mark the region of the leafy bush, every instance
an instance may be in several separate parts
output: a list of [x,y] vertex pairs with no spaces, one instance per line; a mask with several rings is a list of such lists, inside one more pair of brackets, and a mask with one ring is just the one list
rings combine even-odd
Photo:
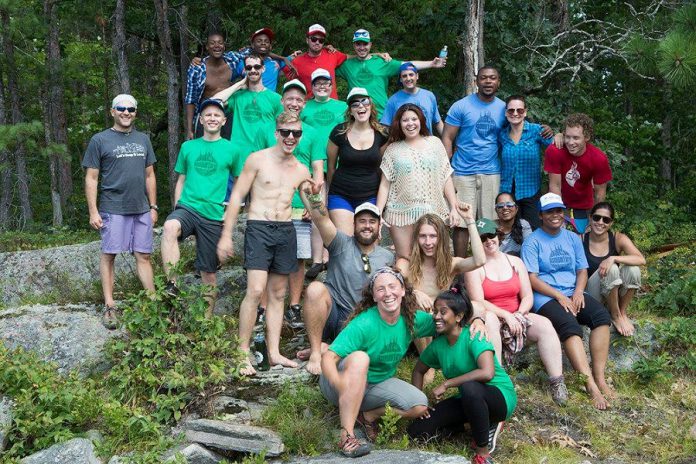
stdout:
[[696,372],[696,319],[684,317],[676,317],[655,326],[655,334],[658,346],[658,352],[652,357],[639,360],[634,366],[634,371],[640,380],[645,382],[655,380],[667,380],[672,378],[673,374],[679,371],[687,374]]
[[659,315],[670,317],[675,316],[689,316],[694,314],[696,306],[696,270],[694,266],[696,262],[696,247],[682,247],[652,262],[648,267],[648,276],[644,285],[648,291],[647,295],[639,300],[642,309]]

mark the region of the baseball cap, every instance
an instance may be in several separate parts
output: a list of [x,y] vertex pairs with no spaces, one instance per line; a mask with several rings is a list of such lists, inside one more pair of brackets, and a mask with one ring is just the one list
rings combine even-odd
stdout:
[[355,87],[350,90],[350,91],[347,96],[346,101],[350,101],[353,97],[360,96],[365,96],[369,97],[369,95],[366,89],[361,87]]
[[539,201],[539,211],[545,211],[556,208],[566,208],[562,200],[561,196],[554,193],[549,192],[541,197]]
[[399,73],[400,75],[403,71],[410,70],[415,71],[413,72],[418,73],[418,68],[411,62],[405,62],[400,65],[399,69]]
[[364,212],[366,211],[371,213],[377,217],[377,218],[381,218],[381,215],[379,210],[376,205],[373,204],[369,202],[365,202],[357,206],[357,207],[354,212],[354,217],[358,215],[359,213]]
[[368,31],[364,29],[359,29],[354,32],[353,38],[353,42],[359,42],[359,41],[368,43],[372,41],[371,40],[370,35]]
[[497,224],[492,220],[488,218],[481,218],[475,222],[476,224],[479,235],[488,234],[497,234]]
[[331,82],[331,76],[329,72],[325,69],[321,68],[317,68],[311,75],[311,80],[312,84],[317,78],[323,78],[327,79]]
[[263,34],[267,35],[270,40],[273,41],[275,37],[274,33],[270,28],[266,27],[264,27],[254,32],[249,38],[253,41],[254,38],[259,35]]
[[317,35],[321,35],[326,36],[326,31],[324,27],[319,24],[314,24],[310,26],[306,35],[308,36]]
[[306,94],[307,92],[305,85],[300,81],[297,79],[293,79],[293,80],[286,82],[283,86],[283,90],[282,92],[283,94],[288,90],[292,88],[297,88],[301,90],[302,92]]
[[119,106],[119,103],[124,103],[132,106],[136,108],[137,108],[137,102],[135,98],[131,95],[129,94],[118,94],[112,101],[111,109],[112,108],[116,108],[114,107]]
[[215,106],[224,112],[226,110],[222,101],[218,99],[214,99],[210,98],[212,99],[207,99],[203,101],[199,104],[199,113],[203,111],[203,109],[207,107],[208,106]]

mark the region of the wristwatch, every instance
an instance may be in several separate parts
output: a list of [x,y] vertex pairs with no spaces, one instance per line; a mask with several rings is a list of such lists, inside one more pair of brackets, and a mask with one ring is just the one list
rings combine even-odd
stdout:
[[159,209],[157,205],[155,204],[149,206],[150,210],[153,210],[158,211]]

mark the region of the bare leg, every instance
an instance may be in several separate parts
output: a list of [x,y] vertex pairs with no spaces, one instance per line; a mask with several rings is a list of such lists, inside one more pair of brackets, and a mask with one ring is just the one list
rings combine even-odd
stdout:
[[484,316],[485,318],[486,330],[488,334],[489,341],[493,344],[496,356],[501,366],[503,365],[502,356],[501,323],[496,314],[491,311],[486,311]]
[[217,295],[216,284],[216,273],[213,273],[201,271],[201,277],[202,283],[208,286],[212,287],[212,290],[206,294],[205,298],[208,302],[208,308],[206,311],[206,317],[212,317],[216,299]]
[[562,375],[562,356],[561,345],[555,330],[549,319],[530,312],[528,316],[532,324],[529,326],[527,334],[530,341],[537,343],[539,354],[546,371],[549,377],[557,377]]
[[453,242],[454,252],[455,256],[460,257],[465,257],[467,256],[469,241],[469,234],[466,228],[458,228],[454,228],[453,235]]
[[[586,389],[592,400],[594,405],[598,409],[603,410],[608,407],[608,403],[602,394],[595,381],[587,359],[582,340],[579,336],[573,335],[566,339],[563,343],[566,353],[574,369],[578,372],[585,375]],[[608,331],[608,327],[604,326]]]
[[[402,410],[395,408],[390,408],[401,417],[407,419],[415,419],[420,418],[427,409],[427,405],[418,405],[406,410]],[[363,414],[366,420],[372,422],[376,420],[385,414],[385,407],[381,407],[368,411],[364,411]]]
[[178,238],[181,234],[181,223],[175,219],[165,221],[163,228],[163,234],[161,242],[161,251],[163,266],[167,279],[171,279],[175,276],[170,275],[171,268],[177,264],[180,258],[180,253],[178,241]]
[[335,225],[337,229],[341,231],[350,236],[353,236],[354,232],[354,224],[353,217],[354,215],[351,211],[342,209],[336,209],[334,210],[330,210],[329,213],[330,218]]
[[397,259],[400,257],[409,258],[411,252],[412,244],[413,224],[408,226],[393,226],[390,228],[390,232],[394,245]]
[[136,261],[136,270],[140,281],[144,288],[150,292],[155,292],[154,284],[153,271],[151,261],[151,255],[149,254],[134,252],[134,254]]
[[289,274],[289,292],[290,296],[289,303],[291,305],[299,305],[304,285],[305,261],[298,259],[298,269],[296,272]]
[[623,320],[627,333],[626,335],[631,336],[635,334],[635,328],[633,324],[629,318],[627,314],[627,309],[629,305],[636,293],[636,289],[630,288],[625,290],[625,292],[619,296],[619,308],[620,314]]
[[287,290],[288,280],[288,276],[273,273],[269,273],[266,292],[268,300],[268,305],[266,309],[266,326],[267,334],[266,339],[270,364],[275,365],[280,364],[286,367],[297,367],[297,363],[281,355],[279,348],[281,332],[283,321],[284,305],[284,301]]
[[113,297],[114,279],[114,266],[115,254],[108,254],[102,253],[100,257],[100,273],[103,293],[105,305],[112,308],[115,304]]
[[[413,342],[417,349],[419,353],[422,353],[432,341],[432,337],[424,337],[422,338],[417,338],[413,340]],[[435,370],[430,367],[424,375],[423,382],[423,386],[429,385],[434,379]]]
[[322,336],[324,328],[332,307],[332,300],[327,288],[323,283],[314,281],[308,286],[306,291],[303,312],[303,317],[310,346],[309,360],[306,369],[311,373],[317,375],[321,373]]
[[[240,306],[239,319],[239,349],[249,355],[250,353],[250,341],[256,319],[258,305],[267,283],[268,279],[268,272],[261,270],[247,270],[247,287],[245,296]],[[254,375],[256,372],[247,358],[245,364],[240,371],[242,375]]]
[[365,389],[367,382],[367,374],[369,366],[369,357],[365,352],[359,351],[355,351],[346,357],[343,365],[343,369],[338,374],[341,381],[334,387],[338,390],[339,404],[339,411],[341,427],[341,442],[345,441],[348,435],[354,436],[354,427],[364,395]]
[[619,303],[619,289],[616,285],[605,297],[606,306],[609,311],[611,316],[612,322],[616,329],[620,334],[625,336],[628,335],[628,331],[621,313]]
[[595,382],[606,398],[615,398],[615,391],[606,383],[605,372],[608,356],[610,336],[609,326],[604,325],[597,327],[591,331],[590,338],[590,349],[592,360],[592,371]]

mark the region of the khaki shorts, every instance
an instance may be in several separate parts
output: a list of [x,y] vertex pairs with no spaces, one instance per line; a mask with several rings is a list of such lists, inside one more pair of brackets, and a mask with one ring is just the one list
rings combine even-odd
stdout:
[[474,208],[472,212],[476,220],[485,217],[494,220],[497,218],[495,210],[495,199],[499,192],[500,184],[500,174],[494,174],[488,175],[484,174],[478,174],[467,176],[453,176],[453,183],[456,190],[457,200],[468,203]]

